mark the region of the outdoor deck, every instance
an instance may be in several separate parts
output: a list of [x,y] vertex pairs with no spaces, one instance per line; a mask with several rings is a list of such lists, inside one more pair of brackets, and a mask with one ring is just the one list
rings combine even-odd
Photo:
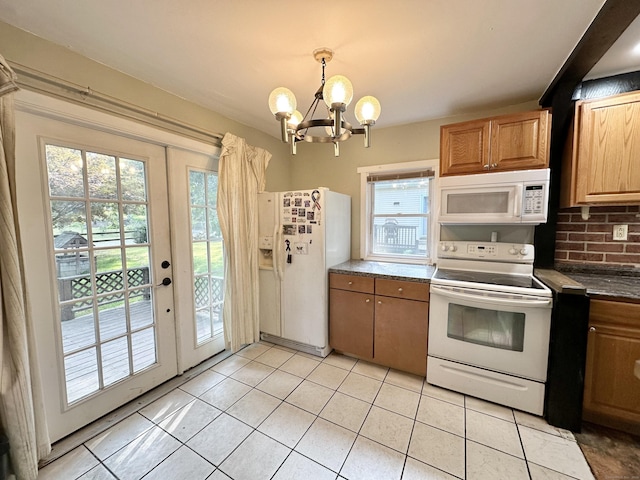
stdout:
[[[152,304],[150,300],[140,299],[130,305],[130,346],[128,341],[125,306],[119,306],[99,311],[97,325],[100,337],[101,364],[103,383],[103,388],[107,387],[156,363],[156,343]],[[62,331],[63,349],[65,353],[75,352],[65,357],[65,371],[67,386],[67,398],[70,403],[100,390],[98,358],[96,343],[96,327],[93,314],[86,314],[62,322]],[[196,314],[198,342],[211,337],[211,323],[208,310]],[[222,323],[219,315],[214,313],[213,330],[214,335],[222,332]],[[131,348],[131,362],[128,360]]]

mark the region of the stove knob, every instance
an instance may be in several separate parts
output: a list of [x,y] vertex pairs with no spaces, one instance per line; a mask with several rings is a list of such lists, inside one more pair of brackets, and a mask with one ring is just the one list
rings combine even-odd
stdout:
[[449,248],[446,244],[442,244],[441,246],[441,250],[444,252],[448,251],[449,249]]
[[517,251],[514,247],[511,247],[508,251],[508,253],[512,255],[516,255],[518,253],[518,249]]
[[457,250],[457,246],[453,245],[452,244],[449,248],[449,249],[451,252],[455,252]]
[[525,248],[523,248],[519,250],[519,252],[521,255],[526,256],[528,254],[528,250]]

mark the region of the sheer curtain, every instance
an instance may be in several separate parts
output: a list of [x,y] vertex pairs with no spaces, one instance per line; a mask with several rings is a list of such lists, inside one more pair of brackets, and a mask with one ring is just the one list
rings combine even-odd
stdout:
[[235,352],[244,344],[252,343],[259,340],[258,291],[258,242],[257,193],[263,191],[265,186],[265,174],[271,155],[267,150],[247,145],[243,138],[227,133],[222,140],[222,150],[220,158],[217,208],[224,244],[225,270],[225,281],[223,311],[224,330],[226,347]]
[[15,131],[13,93],[17,89],[14,72],[0,55],[0,304],[0,421],[9,441],[13,469],[19,480],[36,480],[38,473],[38,460],[47,455],[51,449],[45,418],[43,397],[38,369],[32,322],[29,313],[17,214],[15,182]]

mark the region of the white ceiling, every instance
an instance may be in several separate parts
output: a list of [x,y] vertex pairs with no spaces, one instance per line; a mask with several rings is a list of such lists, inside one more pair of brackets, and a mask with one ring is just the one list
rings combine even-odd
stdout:
[[[321,66],[311,57],[314,49],[325,46],[335,50],[334,60],[327,65],[327,77],[339,73],[348,76],[354,84],[354,101],[367,94],[379,97],[383,112],[376,126],[385,127],[513,104],[540,98],[603,4],[604,0],[363,0],[340,1],[244,0],[0,0],[0,19],[238,121],[278,137],[280,131],[267,106],[268,93],[277,86],[288,86],[298,96],[298,109],[305,113],[320,82]],[[639,57],[630,60],[636,69]],[[621,70],[617,59],[614,68]]]

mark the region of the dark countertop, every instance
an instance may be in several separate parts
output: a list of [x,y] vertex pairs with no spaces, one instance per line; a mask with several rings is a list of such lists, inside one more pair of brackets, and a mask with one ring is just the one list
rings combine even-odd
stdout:
[[343,274],[372,277],[372,276],[394,280],[402,280],[429,283],[436,267],[428,265],[418,265],[397,263],[379,262],[359,260],[351,260],[330,268],[328,272]]
[[585,292],[592,298],[602,298],[636,302],[640,301],[640,272],[606,267],[574,266],[557,266],[558,270],[535,269],[535,275],[552,289],[565,293],[572,293],[581,294]]

